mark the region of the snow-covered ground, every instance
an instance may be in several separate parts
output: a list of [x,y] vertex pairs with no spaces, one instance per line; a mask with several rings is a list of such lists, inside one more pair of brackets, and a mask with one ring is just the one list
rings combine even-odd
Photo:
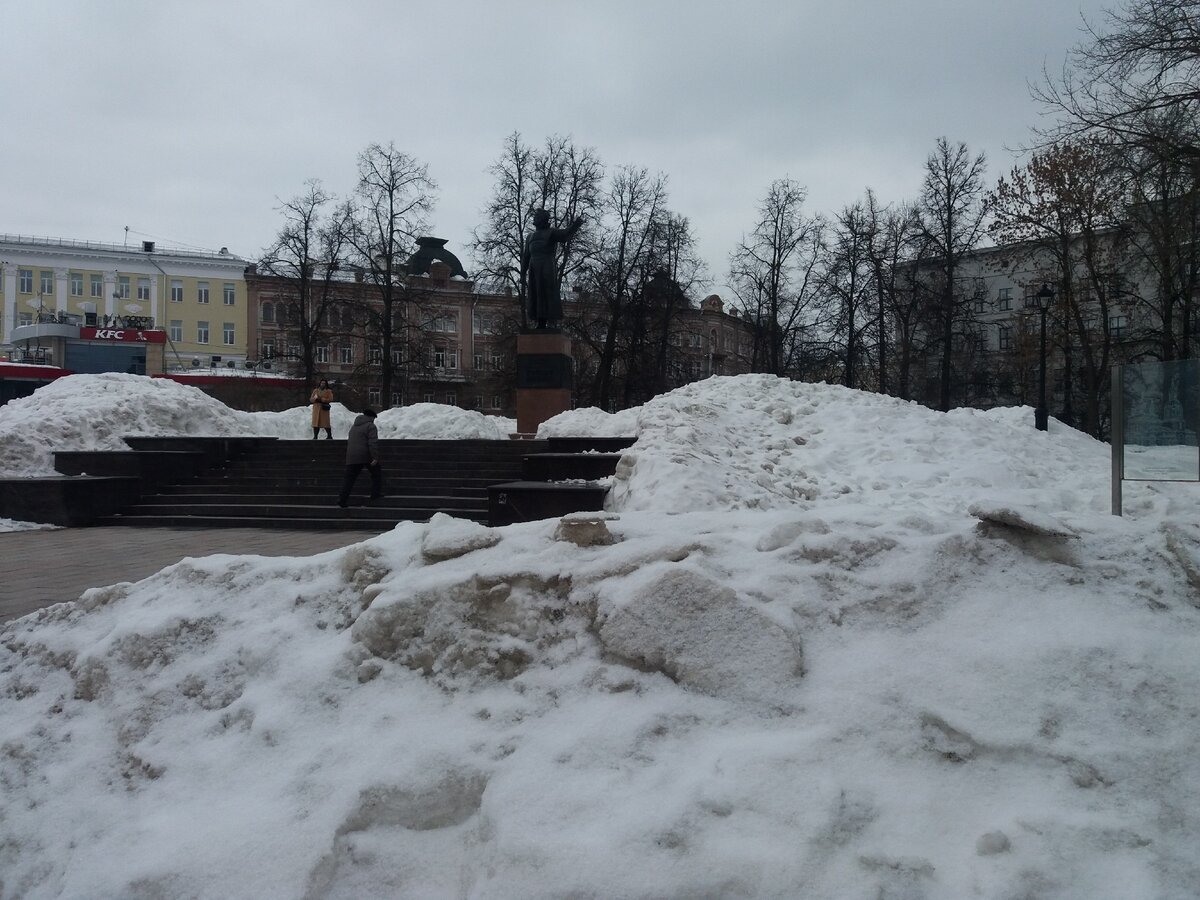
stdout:
[[[1179,900],[1200,897],[1200,528],[1196,485],[1127,484],[1124,518],[1109,515],[1109,448],[1056,422],[1037,433],[1031,409],[936,413],[910,403],[836,387],[745,376],[701,381],[614,417],[583,409],[546,422],[541,433],[636,434],[612,484],[610,512],[492,529],[440,516],[310,559],[222,555],[186,560],[138,583],[93,588],[80,599],[5,625],[0,636],[0,898],[29,898],[777,898]],[[109,381],[107,401],[145,434],[186,430],[194,410],[149,403],[130,382]],[[58,426],[62,398],[38,392],[22,411],[41,445],[93,441],[86,417]],[[266,433],[263,420],[206,406],[207,433]]]
[[[128,450],[122,438],[133,435],[244,435],[298,439],[311,438],[311,406],[303,405],[281,412],[246,412],[232,409],[194,387],[167,380],[127,374],[72,375],[51,382],[31,395],[0,406],[0,477],[54,476],[53,450]],[[382,438],[435,439],[509,439],[516,421],[440,404],[423,403],[380,412],[376,423]],[[335,437],[344,438],[358,413],[335,401],[330,414]]]

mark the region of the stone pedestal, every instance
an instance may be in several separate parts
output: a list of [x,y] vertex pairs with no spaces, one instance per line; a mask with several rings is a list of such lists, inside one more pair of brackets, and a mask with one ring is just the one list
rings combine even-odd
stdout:
[[573,366],[570,338],[558,332],[534,331],[517,335],[517,372],[516,391],[517,431],[522,434],[533,434],[543,421],[572,408]]

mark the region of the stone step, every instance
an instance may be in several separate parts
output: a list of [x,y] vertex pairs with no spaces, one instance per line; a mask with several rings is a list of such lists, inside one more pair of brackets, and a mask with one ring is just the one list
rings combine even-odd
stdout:
[[187,522],[198,524],[216,521],[235,522],[243,526],[268,521],[281,524],[262,527],[290,527],[286,522],[326,520],[333,528],[349,520],[377,523],[382,527],[390,528],[399,521],[426,521],[437,512],[478,521],[487,521],[487,506],[449,509],[369,505],[364,497],[352,498],[347,508],[337,507],[335,497],[323,504],[287,505],[236,504],[182,505],[163,507],[137,505],[123,510],[118,514],[100,519],[95,524],[102,525],[144,524],[151,519],[160,524]]
[[[93,524],[103,526],[176,528],[260,528],[285,530],[370,531],[382,533],[405,521],[428,521],[432,514],[428,512],[401,518],[363,518],[355,516],[353,507],[343,510],[334,507],[333,512],[347,514],[342,516],[328,515],[309,517],[228,517],[213,515],[119,515],[97,519]],[[487,519],[486,513],[468,516],[461,513],[448,513],[458,518],[466,518],[486,525]]]
[[[327,506],[336,500],[340,491],[340,484],[327,492],[308,492],[301,494],[259,494],[249,493],[152,495],[143,497],[132,509],[200,507],[229,506],[266,508],[285,507]],[[455,496],[439,495],[388,494],[371,505],[383,509],[472,509],[486,506],[487,491]],[[360,494],[366,491],[365,483],[359,488]]]
[[[227,496],[231,494],[260,494],[274,496],[293,496],[303,492],[336,492],[340,490],[342,480],[340,476],[288,479],[264,478],[234,478],[218,482],[184,482],[164,486],[155,494],[145,496],[159,496],[167,498],[201,495]],[[385,477],[385,483],[390,491],[411,496],[429,496],[468,497],[485,496],[492,479],[459,479],[445,478],[431,479],[402,476]],[[365,474],[359,476],[359,484],[369,484],[369,477]]]

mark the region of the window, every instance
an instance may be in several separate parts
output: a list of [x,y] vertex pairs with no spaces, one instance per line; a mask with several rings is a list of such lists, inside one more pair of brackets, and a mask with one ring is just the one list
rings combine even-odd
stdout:
[[997,302],[998,309],[1003,310],[1010,310],[1012,307],[1012,287],[999,288]]
[[223,322],[223,343],[226,345],[231,345],[235,344],[235,324],[231,322]]
[[1032,284],[1026,284],[1023,289],[1023,306],[1026,308],[1034,307],[1035,308],[1039,306],[1037,294],[1040,289],[1040,285]]
[[401,407],[404,405],[403,396],[398,392],[393,392],[391,398],[391,403],[392,407]]
[[182,302],[184,298],[184,290],[182,280],[178,279],[172,279],[170,290],[170,300],[173,302]]
[[431,403],[435,402],[434,398],[434,394],[431,392],[425,392],[423,395],[423,401],[427,403]]
[[476,311],[473,315],[473,330],[475,334],[480,335],[497,334],[500,330],[501,317],[496,314],[487,314]]
[[499,395],[493,395],[491,399],[492,399],[491,406],[494,409],[501,409],[503,406],[503,398]]
[[473,369],[480,370],[484,368],[484,355],[482,351],[476,351],[473,355]]
[[380,405],[381,393],[381,389],[377,386],[368,388],[368,401],[369,405],[376,407]]
[[327,364],[329,360],[329,348],[326,346],[323,346],[315,348],[315,361],[322,364]]
[[351,365],[353,362],[353,352],[351,346],[341,346],[339,353],[339,360],[342,365]]
[[274,357],[275,353],[275,346],[273,341],[262,341],[260,356],[263,359],[270,359]]
[[457,316],[453,314],[444,314],[434,319],[433,330],[445,333],[457,333]]
[[504,356],[502,352],[498,351],[493,351],[490,360],[491,366],[493,370],[501,370],[504,366]]
[[975,295],[972,300],[972,309],[974,313],[983,313],[985,309],[985,299],[980,295]]
[[433,366],[436,368],[445,368],[447,363],[447,352],[445,347],[435,347],[433,350]]
[[197,324],[197,342],[201,344],[207,344],[209,341],[209,323],[206,321],[199,321]]
[[1002,325],[998,327],[998,346],[1000,350],[1008,350],[1012,349],[1011,336],[1012,331],[1011,326],[1006,326]]
[[209,303],[209,283],[205,281],[197,282],[197,301],[200,303],[205,304]]
[[169,326],[169,330],[168,334],[169,338],[172,342],[181,342],[183,339],[183,324],[181,320],[171,320]]
[[83,296],[84,289],[83,286],[83,277],[82,273],[76,272],[71,272],[69,276],[70,288],[70,292],[71,296],[79,297]]
[[224,305],[229,306],[235,305],[236,297],[235,285],[231,283],[225,283],[223,286],[223,301]]
[[373,347],[368,349],[368,364],[374,366],[382,365],[382,349],[377,347]]
[[1113,339],[1121,339],[1126,336],[1128,329],[1128,317],[1123,315],[1116,315],[1109,318],[1109,326],[1110,334]]
[[18,277],[19,285],[18,289],[20,293],[32,294],[33,290],[33,272],[29,269],[19,269]]
[[137,284],[137,299],[149,301],[151,297],[151,288],[150,279],[145,277],[139,277]]
[[260,312],[260,322],[271,324],[275,322],[275,305],[270,301],[261,303]]
[[392,349],[392,364],[395,366],[400,366],[404,364],[404,349]]
[[483,403],[483,395],[475,395],[473,399],[473,408],[476,410],[481,410],[484,408]]
[[120,299],[124,299],[126,300],[130,298],[131,284],[129,276],[118,276],[117,294]]
[[103,276],[94,274],[90,276],[90,288],[89,293],[92,298],[103,298],[104,294],[104,287]]
[[17,312],[17,325],[22,326],[33,325],[33,312]]
[[456,393],[451,391],[445,394],[445,403],[452,406],[457,405],[457,398]]
[[43,295],[52,295],[54,292],[54,272],[44,270],[40,272],[40,290]]

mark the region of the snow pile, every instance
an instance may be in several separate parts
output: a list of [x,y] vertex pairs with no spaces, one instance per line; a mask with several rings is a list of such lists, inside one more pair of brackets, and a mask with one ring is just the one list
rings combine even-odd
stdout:
[[620,479],[624,509],[492,529],[442,516],[306,560],[225,555],[186,560],[138,583],[109,586],[0,628],[0,897],[423,898],[704,897],[1146,900],[1200,896],[1200,774],[1191,763],[1200,727],[1200,529],[1179,488],[1135,487],[1126,519],[1108,516],[1105,448],[1062,427],[1041,435],[1017,412],[941,416],[884,398],[753,377],[709,380],[646,405]]
[[[274,437],[290,440],[311,438],[311,407],[306,405],[279,412],[246,412],[234,410],[196,388],[167,379],[123,374],[69,375],[41,387],[32,395],[0,406],[0,477],[54,476],[53,450],[127,450],[124,436],[225,436],[236,435]],[[512,421],[444,405],[424,404],[384,411],[376,418],[381,437],[423,439],[507,439],[516,426]],[[331,411],[331,426],[335,436],[343,439],[359,412],[334,401]]]
[[393,408],[381,412],[375,420],[381,439],[421,439],[432,440],[455,439],[474,439],[507,440],[515,430],[514,421],[448,405],[431,403],[420,403],[405,407]]
[[858,503],[908,512],[920,510],[959,511],[1000,484],[1016,502],[1034,502],[1054,510],[1099,514],[1108,510],[1108,447],[1054,420],[1050,434],[1031,431],[1032,411],[1022,407],[983,411],[960,409],[945,415],[911,402],[836,386],[784,381],[767,375],[707,379],[656,398],[637,411],[637,444],[625,453],[611,492],[614,506],[621,509],[766,509],[831,502]]

